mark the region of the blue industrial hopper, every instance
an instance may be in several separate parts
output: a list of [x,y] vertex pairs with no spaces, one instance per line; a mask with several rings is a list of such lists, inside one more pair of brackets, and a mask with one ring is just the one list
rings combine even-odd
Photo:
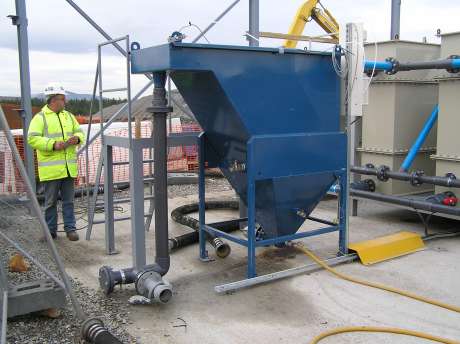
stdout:
[[[310,52],[300,50],[178,43],[171,43],[132,51],[132,73],[169,72],[172,79],[204,131],[205,154],[209,165],[219,167],[248,208],[249,240],[254,236],[256,222],[261,228],[260,242],[254,245],[271,244],[309,235],[305,233],[294,235],[327,192],[338,179],[344,192],[346,173],[346,136],[339,129],[340,84],[332,65],[330,53]],[[343,221],[345,205],[343,201],[340,225],[314,231],[310,235],[339,230],[343,235],[346,229]],[[340,249],[345,250],[344,234]],[[205,230],[214,230],[209,226],[205,226]]]

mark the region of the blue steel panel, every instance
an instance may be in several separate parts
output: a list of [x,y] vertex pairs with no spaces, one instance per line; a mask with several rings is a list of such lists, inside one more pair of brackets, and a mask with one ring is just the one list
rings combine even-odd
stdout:
[[346,166],[346,150],[347,142],[345,134],[334,132],[332,133],[312,133],[281,135],[275,135],[253,136],[250,141],[254,150],[254,158],[255,174],[257,179],[265,179],[283,176],[291,176],[312,173],[331,171],[338,171]]

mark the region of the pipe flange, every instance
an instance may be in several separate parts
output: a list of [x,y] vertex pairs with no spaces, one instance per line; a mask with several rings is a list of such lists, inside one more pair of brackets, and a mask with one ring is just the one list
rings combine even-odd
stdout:
[[371,192],[375,192],[376,188],[376,185],[374,180],[372,179],[365,179],[364,181],[367,185],[368,191]]
[[367,163],[366,165],[365,163],[365,168],[371,169],[375,169],[375,166],[371,163]]
[[172,297],[172,288],[170,284],[163,280],[161,275],[157,272],[153,270],[145,270],[138,273],[138,277],[135,283],[136,290],[138,294],[143,296],[153,301],[156,301],[162,303],[167,303]]
[[[450,73],[458,73],[460,72],[460,68],[446,68],[446,71]],[[460,55],[452,55],[447,58],[449,59],[460,59]]]
[[99,281],[100,287],[103,291],[105,295],[108,295],[112,293],[116,284],[114,279],[112,277],[113,273],[113,269],[111,267],[107,266],[102,266],[99,270]]
[[455,174],[451,172],[449,172],[445,174],[445,176],[447,179],[447,185],[450,186],[451,186],[452,183],[457,179]]
[[162,283],[162,279],[160,274],[157,272],[153,270],[149,270],[145,271],[145,270],[139,272],[135,283],[135,287],[138,294],[146,297],[150,299],[154,298],[153,297],[153,287],[150,291],[146,282],[148,280],[151,282],[155,282],[150,286],[154,287],[157,285]]
[[424,171],[420,170],[419,170],[411,173],[410,178],[410,184],[413,186],[417,187],[423,184],[423,183],[420,179],[425,173]]
[[173,108],[169,106],[153,106],[147,108],[146,111],[153,114],[167,114],[173,112]]
[[389,167],[385,165],[382,165],[377,168],[377,172],[376,175],[378,180],[383,182],[387,182],[389,179],[387,172],[391,170],[390,169]]
[[385,73],[388,75],[392,75],[396,74],[399,70],[400,63],[399,62],[399,61],[392,57],[388,57],[390,58],[385,59],[385,61],[391,63],[392,65],[392,66],[391,70],[385,70]]

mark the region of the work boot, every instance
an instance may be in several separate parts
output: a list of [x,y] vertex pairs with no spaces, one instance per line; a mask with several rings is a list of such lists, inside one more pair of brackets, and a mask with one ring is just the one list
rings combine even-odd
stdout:
[[73,231],[70,231],[66,233],[67,237],[70,241],[77,241],[79,240],[79,236],[77,232],[75,230],[71,230]]
[[[57,233],[55,232],[50,232],[51,236],[53,240],[57,240]],[[43,235],[42,235],[39,240],[39,242],[43,243],[47,242],[46,237]]]

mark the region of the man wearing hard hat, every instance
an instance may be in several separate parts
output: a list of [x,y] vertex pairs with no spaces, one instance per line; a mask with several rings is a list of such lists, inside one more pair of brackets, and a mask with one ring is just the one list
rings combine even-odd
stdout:
[[62,212],[64,224],[64,229],[69,240],[78,241],[79,237],[76,231],[76,222],[74,212],[74,180],[77,176],[78,171],[77,164],[77,146],[84,143],[85,136],[73,114],[65,110],[65,90],[60,84],[48,84],[44,92],[47,104],[33,117],[28,130],[28,142],[37,152],[39,180],[44,184],[45,202],[45,217],[52,237],[57,239],[57,226],[58,222],[57,205],[58,194],[60,194],[62,202]]

